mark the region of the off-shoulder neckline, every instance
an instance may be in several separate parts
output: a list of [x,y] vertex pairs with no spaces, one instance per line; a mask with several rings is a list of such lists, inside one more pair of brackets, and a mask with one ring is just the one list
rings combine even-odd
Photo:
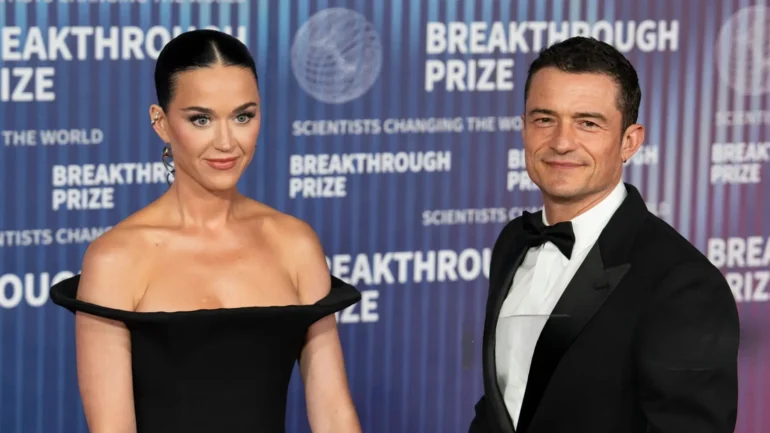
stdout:
[[90,314],[119,320],[136,322],[153,321],[161,319],[175,319],[199,317],[211,317],[225,315],[237,315],[253,313],[286,313],[294,311],[317,310],[321,312],[325,310],[334,311],[340,310],[356,303],[360,300],[361,296],[356,288],[337,277],[332,275],[330,291],[322,298],[312,304],[296,304],[234,307],[222,307],[206,309],[140,312],[113,308],[83,301],[76,298],[80,280],[80,273],[54,284],[50,290],[50,296],[52,301],[74,313],[79,311]]

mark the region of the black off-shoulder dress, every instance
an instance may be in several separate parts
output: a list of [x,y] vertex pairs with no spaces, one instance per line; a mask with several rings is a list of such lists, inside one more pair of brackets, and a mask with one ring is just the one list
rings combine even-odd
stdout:
[[76,300],[80,276],[76,275],[53,286],[50,293],[52,301],[74,313],[78,311],[126,323],[131,338],[134,402],[138,433],[236,433],[243,432],[284,433],[287,392],[292,371],[302,349],[309,325],[358,302],[361,296],[354,287],[333,276],[330,293],[314,304],[303,305],[231,308],[173,312],[135,312],[113,309]]

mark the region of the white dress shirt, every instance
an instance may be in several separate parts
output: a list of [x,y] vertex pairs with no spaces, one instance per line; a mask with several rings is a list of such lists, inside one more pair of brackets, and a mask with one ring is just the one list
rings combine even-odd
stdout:
[[[622,180],[611,193],[595,206],[572,220],[575,241],[570,259],[566,258],[553,243],[547,242],[539,247],[529,249],[523,261],[515,274],[510,291],[501,308],[497,325],[495,353],[498,382],[508,411],[515,427],[518,421],[534,350],[541,332],[550,314],[572,278],[611,217],[626,197],[627,193]],[[544,209],[543,222],[548,225]]]

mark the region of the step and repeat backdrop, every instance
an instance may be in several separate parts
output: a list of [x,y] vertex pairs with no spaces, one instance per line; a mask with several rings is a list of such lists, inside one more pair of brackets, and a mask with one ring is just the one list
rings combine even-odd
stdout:
[[[505,222],[542,203],[525,170],[520,132],[527,65],[542,48],[572,35],[589,35],[609,42],[628,55],[639,71],[643,92],[640,120],[648,128],[646,143],[625,169],[625,179],[640,188],[651,210],[676,227],[724,272],[738,301],[742,322],[738,433],[770,432],[770,312],[770,234],[767,163],[770,158],[770,8],[760,1],[708,1],[384,0],[8,0],[0,2],[0,430],[4,433],[86,433],[77,385],[72,315],[49,302],[49,286],[76,273],[89,242],[167,190],[161,143],[150,127],[147,110],[154,101],[153,68],[159,51],[172,37],[193,28],[213,27],[239,37],[253,51],[260,76],[263,124],[256,157],[239,186],[245,194],[308,221],[321,236],[332,273],[358,286],[363,301],[338,315],[351,389],[365,433],[465,432],[481,392],[480,346],[491,247]],[[308,432],[301,381],[296,373],[292,381],[287,420],[288,432]]]

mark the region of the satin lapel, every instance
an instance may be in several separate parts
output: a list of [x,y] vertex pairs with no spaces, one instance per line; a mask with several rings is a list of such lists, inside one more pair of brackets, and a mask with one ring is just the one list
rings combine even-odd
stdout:
[[606,269],[603,262],[598,242],[593,247],[560,298],[540,335],[534,352],[517,430],[525,431],[535,412],[551,377],[555,369],[563,355],[584,327],[609,296],[630,268],[630,264],[621,264]]
[[486,316],[487,324],[484,335],[484,349],[483,353],[485,393],[496,433],[516,433],[512,421],[507,410],[497,379],[496,358],[496,330],[501,308],[509,292],[516,271],[522,262],[528,249],[527,245],[520,241],[516,242],[517,237],[521,240],[521,236],[513,236],[511,247],[505,253],[499,267],[498,275],[491,275],[492,286]]

